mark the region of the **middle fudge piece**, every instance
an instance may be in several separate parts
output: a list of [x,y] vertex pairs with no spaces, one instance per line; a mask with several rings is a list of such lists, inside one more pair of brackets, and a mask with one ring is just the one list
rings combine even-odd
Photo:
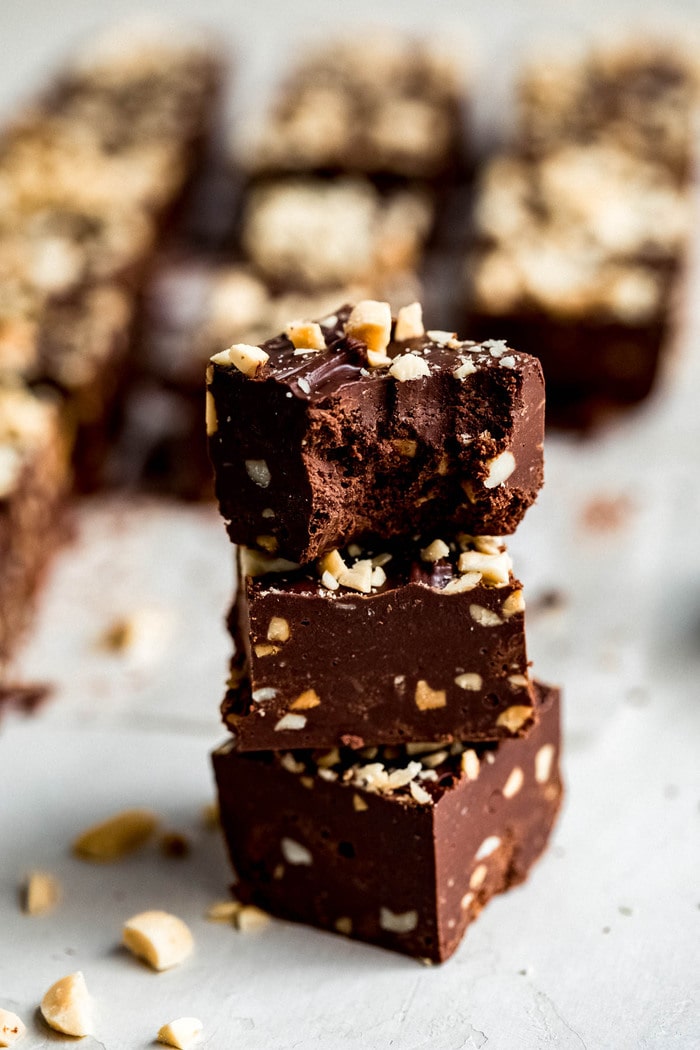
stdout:
[[229,622],[236,646],[231,685],[223,706],[224,721],[234,733],[237,750],[384,745],[413,741],[494,740],[528,733],[535,716],[533,690],[528,676],[522,588],[512,573],[510,557],[498,539],[462,536],[450,542],[433,537],[368,544],[326,554],[318,563],[291,569],[284,563],[242,548],[239,552],[239,587]]
[[237,344],[214,356],[208,374],[207,425],[219,503],[232,541],[305,563],[364,534],[387,537],[431,530],[435,522],[476,535],[512,533],[542,487],[544,391],[540,363],[534,358],[508,349],[505,343],[458,341],[452,332],[424,331],[419,304],[404,307],[393,322],[388,304],[369,300],[343,308],[319,323],[297,322],[260,347]]

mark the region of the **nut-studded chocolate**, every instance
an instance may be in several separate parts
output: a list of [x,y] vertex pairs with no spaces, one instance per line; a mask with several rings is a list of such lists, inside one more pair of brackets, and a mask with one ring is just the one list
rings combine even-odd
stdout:
[[[227,743],[213,757],[220,798],[222,823],[238,878],[235,891],[241,901],[253,903],[276,915],[309,923],[436,963],[451,956],[466,928],[492,896],[523,880],[545,845],[560,804],[562,788],[559,766],[559,698],[556,690],[537,685],[539,721],[528,736],[487,745],[425,743],[349,750],[238,753]],[[397,855],[409,861],[397,865]]]
[[[319,322],[327,349],[300,356],[285,334],[262,344],[268,359],[251,377],[215,358],[208,377],[218,423],[209,440],[220,507],[233,542],[260,547],[258,536],[274,536],[278,555],[304,563],[355,538],[371,533],[386,537],[424,530],[437,520],[453,530],[462,529],[476,535],[513,532],[542,485],[543,384],[538,361],[491,340],[481,344],[453,339],[436,341],[428,334],[397,343],[393,338],[381,353],[386,363],[369,358],[379,352],[345,331],[353,309],[347,305]],[[250,475],[247,463],[266,463],[265,486]],[[397,367],[406,357],[415,362],[409,375]],[[469,372],[457,371],[468,363]]]
[[[315,565],[279,567],[279,560],[265,558],[242,550],[239,555],[237,597],[229,620],[236,647],[233,681],[223,704],[224,721],[235,734],[235,746],[242,750],[400,743],[406,740],[491,740],[528,732],[536,715],[525,644],[524,599],[504,546],[494,538],[461,536],[457,538],[382,541],[326,554]],[[256,576],[248,573],[252,561]]]

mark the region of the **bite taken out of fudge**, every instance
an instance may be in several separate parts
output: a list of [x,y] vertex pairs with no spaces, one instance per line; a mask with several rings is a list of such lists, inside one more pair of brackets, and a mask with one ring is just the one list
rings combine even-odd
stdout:
[[539,722],[528,736],[495,744],[411,745],[399,748],[368,748],[360,753],[344,750],[237,753],[229,742],[213,754],[223,828],[238,879],[234,889],[238,898],[286,919],[304,922],[413,956],[425,962],[442,962],[455,952],[467,928],[491,897],[523,881],[546,845],[560,805],[563,790],[559,767],[560,711],[558,690],[538,685]]
[[429,532],[439,520],[443,528],[478,535],[513,533],[543,483],[544,386],[539,361],[492,340],[478,344],[457,339],[453,332],[424,330],[419,304],[402,308],[394,322],[388,304],[368,299],[316,322],[291,322],[282,335],[257,347],[238,343],[213,357],[208,371],[207,428],[220,508],[232,541],[304,564],[363,535],[393,536]]
[[528,733],[537,715],[526,654],[523,593],[504,545],[494,538],[461,536],[446,543],[443,538],[401,539],[327,553],[315,564],[285,570],[283,562],[239,547],[237,596],[229,620],[236,647],[230,686],[222,708],[225,724],[235,733],[235,748],[247,750],[402,744],[407,741],[495,740]]

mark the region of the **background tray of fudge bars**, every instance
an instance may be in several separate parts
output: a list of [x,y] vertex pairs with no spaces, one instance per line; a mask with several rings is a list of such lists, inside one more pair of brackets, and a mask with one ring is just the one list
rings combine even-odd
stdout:
[[[605,109],[618,72],[608,64],[523,88],[518,119],[502,97],[523,63],[522,41],[536,22],[544,39],[552,23],[503,9],[477,25],[451,15],[464,40],[462,70],[483,134],[450,145],[447,164],[421,167],[359,179],[343,148],[320,129],[325,158],[282,170],[304,131],[291,126],[282,163],[268,144],[257,172],[233,171],[225,148],[210,163],[221,212],[186,209],[184,224],[169,221],[187,180],[172,180],[164,203],[145,195],[152,236],[107,214],[67,291],[59,282],[76,263],[65,243],[87,245],[63,217],[42,272],[50,295],[29,315],[12,316],[30,350],[38,326],[41,352],[7,394],[12,419],[22,397],[32,397],[30,436],[45,471],[30,478],[42,504],[42,557],[64,541],[65,460],[70,443],[82,488],[146,486],[195,497],[207,491],[198,393],[203,361],[234,339],[257,342],[298,314],[318,316],[368,292],[366,267],[384,271],[378,293],[400,306],[422,293],[435,324],[507,338],[517,349],[566,346],[578,372],[551,380],[564,423],[595,425],[592,437],[548,435],[546,488],[509,545],[528,594],[528,650],[540,678],[565,684],[567,806],[551,846],[529,883],[490,904],[449,966],[434,972],[351,942],[280,923],[248,936],[202,921],[209,903],[226,895],[229,873],[221,842],[201,825],[200,809],[214,794],[206,754],[223,739],[217,709],[231,651],[222,620],[234,586],[229,543],[210,503],[172,504],[101,494],[73,507],[73,536],[53,564],[32,631],[13,664],[11,682],[52,683],[52,694],[29,720],[10,715],[0,737],[10,801],[1,821],[14,846],[3,862],[2,918],[12,950],[0,964],[13,1004],[26,1016],[59,971],[84,968],[100,1007],[100,1037],[115,1047],[145,1044],[171,1014],[197,1013],[213,1048],[235,1036],[242,1045],[459,1046],[605,1043],[688,1045],[696,1028],[687,975],[691,972],[697,775],[693,752],[700,576],[695,531],[700,442],[694,398],[700,372],[690,256],[693,226],[683,77],[673,89],[671,164],[658,163],[658,126],[620,152],[618,115]],[[96,817],[131,804],[152,806],[191,840],[191,853],[179,862],[153,851],[105,873],[76,866],[66,850],[75,833]],[[261,24],[263,11],[234,26],[212,5],[221,54],[199,56],[202,99],[210,99],[219,62],[238,67],[230,97],[239,122],[256,107],[259,85],[270,97],[289,63],[280,59],[288,28]],[[190,921],[198,949],[188,968],[172,973],[156,1009],[146,976],[113,953],[124,917],[146,906],[165,907]],[[84,24],[79,11],[63,26],[9,16],[28,63],[4,71],[7,117],[15,115],[9,100],[35,95],[41,74],[52,101],[51,73]],[[62,907],[44,920],[27,919],[16,909],[16,883],[33,866],[54,870],[65,886]],[[572,131],[563,150],[555,99],[589,91],[599,126]],[[356,231],[366,222],[365,254],[355,268],[344,243],[335,272],[316,250],[317,242],[341,236],[349,213]],[[301,222],[273,260],[265,252],[265,221],[275,235],[275,208]],[[652,396],[630,414],[608,418],[609,401],[636,401],[646,394],[663,344],[663,369]],[[105,258],[100,236],[115,236],[124,253],[95,282],[89,267]],[[108,433],[85,392],[117,407]],[[629,340],[647,350],[640,374],[629,373]],[[431,196],[458,216],[457,226],[431,214]],[[14,707],[39,703],[40,688],[12,695]],[[107,362],[121,361],[130,397],[114,396],[119,372]],[[393,49],[366,47],[366,62],[389,62]],[[459,280],[446,301],[435,278],[446,273]],[[547,256],[546,273],[529,267],[527,248]],[[81,358],[83,331],[104,357]],[[498,331],[488,289],[500,286]],[[623,195],[630,210],[621,230],[615,206]],[[571,229],[582,265],[570,273]],[[636,1002],[635,1016],[618,1017],[622,999]],[[79,366],[56,372],[55,362],[72,354]],[[454,98],[442,99],[449,139]],[[195,156],[180,120],[182,156]],[[345,39],[366,33],[360,15]],[[606,204],[581,215],[580,200]],[[324,184],[309,190],[307,166]],[[599,231],[592,263],[588,237]]]

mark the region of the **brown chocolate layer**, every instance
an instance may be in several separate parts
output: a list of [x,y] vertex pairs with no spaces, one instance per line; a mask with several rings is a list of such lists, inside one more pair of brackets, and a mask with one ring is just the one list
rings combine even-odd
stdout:
[[433,538],[377,543],[337,555],[347,568],[337,570],[340,581],[321,565],[263,575],[246,575],[247,570],[265,568],[254,555],[239,554],[239,589],[229,622],[237,650],[230,687],[222,708],[225,723],[234,732],[237,750],[250,750],[398,744],[410,741],[496,740],[530,731],[535,714],[525,641],[524,604],[521,585],[513,576],[505,547],[490,538],[463,537],[449,544]]
[[263,752],[239,755],[227,744],[213,754],[223,828],[237,876],[236,895],[282,917],[315,925],[433,962],[444,961],[455,951],[466,929],[492,896],[523,880],[545,845],[560,806],[562,787],[559,769],[559,695],[557,690],[538,685],[540,720],[528,737],[487,745],[456,744],[449,748],[370,748],[363,752]]
[[252,378],[234,367],[213,363],[208,386],[216,417],[210,421],[210,454],[215,468],[217,497],[232,540],[245,546],[272,549],[301,564],[367,533],[388,537],[431,530],[434,522],[479,535],[512,533],[542,486],[544,393],[540,364],[533,358],[510,350],[502,343],[455,342],[448,334],[391,343],[387,352],[392,359],[409,354],[423,362],[428,374],[402,382],[387,368],[368,368],[366,345],[343,334],[350,309],[346,306],[322,324],[326,350],[299,355],[285,335],[263,344],[269,360]]

